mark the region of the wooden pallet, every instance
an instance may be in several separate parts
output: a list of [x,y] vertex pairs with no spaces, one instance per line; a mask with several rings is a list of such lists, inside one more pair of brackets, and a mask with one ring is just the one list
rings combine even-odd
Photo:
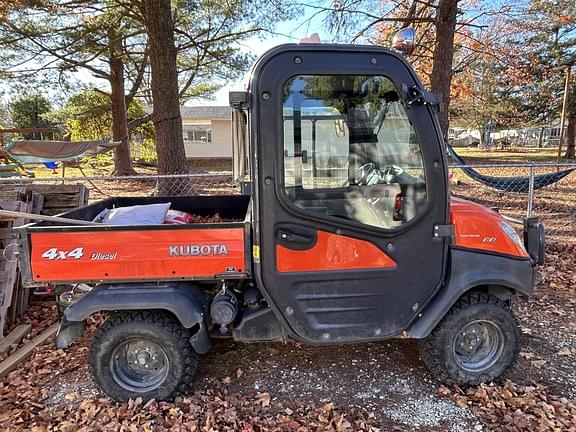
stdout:
[[[4,328],[12,302],[15,290],[18,290],[19,282],[19,272],[18,263],[15,259],[14,254],[14,241],[11,236],[7,236],[8,238],[3,239],[0,243],[0,340],[4,335]],[[28,203],[21,201],[9,201],[1,203],[2,208],[12,211],[23,211],[28,208]],[[12,221],[0,221],[0,229],[6,232],[16,226],[24,225],[24,219],[17,219]]]
[[32,184],[13,183],[2,183],[2,191],[0,191],[0,201],[17,199],[28,200],[28,198],[16,198],[17,194],[23,195],[27,197],[32,193],[41,194],[43,198],[41,214],[48,215],[53,215],[64,212],[87,205],[88,201],[88,190],[82,183],[72,184]]
[[[30,222],[22,217],[10,220],[0,219],[0,341],[3,337],[5,324],[8,319],[13,320],[27,309],[29,297],[29,291],[21,286],[20,282],[19,265],[14,254],[16,246],[13,234],[13,228]],[[43,196],[24,187],[11,189],[3,189],[0,195],[0,206],[3,210],[36,213],[40,213],[43,205]]]
[[76,184],[59,184],[55,185],[41,184],[32,184],[27,186],[31,191],[42,195],[44,200],[41,214],[48,215],[53,215],[68,211],[76,208],[86,206],[88,202],[88,190],[82,183]]
[[[55,185],[11,183],[3,183],[0,192],[0,208],[4,210],[45,215],[48,216],[64,212],[88,204],[88,189],[82,184]],[[29,290],[22,287],[20,280],[18,263],[13,260],[14,241],[12,232],[13,228],[31,222],[23,217],[17,218],[0,219],[0,341],[4,336],[4,329],[6,321],[22,314],[27,308],[29,298]]]

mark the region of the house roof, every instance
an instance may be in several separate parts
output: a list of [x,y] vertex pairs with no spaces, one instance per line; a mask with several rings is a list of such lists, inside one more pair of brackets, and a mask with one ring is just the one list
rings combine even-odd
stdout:
[[190,118],[213,119],[231,119],[231,107],[227,106],[180,106],[182,118]]

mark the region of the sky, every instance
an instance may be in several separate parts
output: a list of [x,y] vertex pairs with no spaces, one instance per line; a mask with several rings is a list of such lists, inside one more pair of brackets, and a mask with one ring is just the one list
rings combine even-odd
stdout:
[[[258,37],[252,37],[243,44],[243,49],[250,51],[258,57],[262,55],[270,49],[278,45],[286,43],[296,43],[301,39],[314,33],[318,33],[324,43],[328,41],[330,37],[322,21],[324,17],[320,16],[313,17],[313,11],[308,10],[301,16],[295,20],[284,22],[278,25],[276,29],[277,35],[270,36],[262,40]],[[224,87],[215,93],[215,100],[208,100],[196,99],[189,102],[185,105],[192,106],[204,105],[217,106],[225,106],[229,105],[228,96],[229,91],[242,91],[249,77],[249,70],[242,78]]]

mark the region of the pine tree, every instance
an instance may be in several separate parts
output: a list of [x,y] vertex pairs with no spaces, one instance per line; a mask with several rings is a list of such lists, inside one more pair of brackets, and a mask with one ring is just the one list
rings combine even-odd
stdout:
[[[515,99],[517,108],[536,122],[546,123],[559,119],[561,109],[565,79],[564,71],[567,66],[576,63],[576,3],[572,0],[532,0],[528,4],[524,14],[511,22],[518,30],[515,36],[507,40],[510,47],[509,56],[510,62],[515,62],[520,79],[511,75],[503,84]],[[568,87],[568,109],[567,113],[568,123],[566,158],[575,158],[576,111],[575,82],[573,78]]]

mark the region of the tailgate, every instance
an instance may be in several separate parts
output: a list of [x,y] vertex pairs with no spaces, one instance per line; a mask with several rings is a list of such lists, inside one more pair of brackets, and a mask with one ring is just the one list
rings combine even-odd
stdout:
[[196,226],[186,225],[179,226],[101,227],[90,227],[28,229],[28,244],[30,260],[30,275],[27,279],[34,283],[44,282],[137,281],[143,280],[210,279],[226,277],[236,277],[248,272],[246,248],[248,223],[225,224]]

